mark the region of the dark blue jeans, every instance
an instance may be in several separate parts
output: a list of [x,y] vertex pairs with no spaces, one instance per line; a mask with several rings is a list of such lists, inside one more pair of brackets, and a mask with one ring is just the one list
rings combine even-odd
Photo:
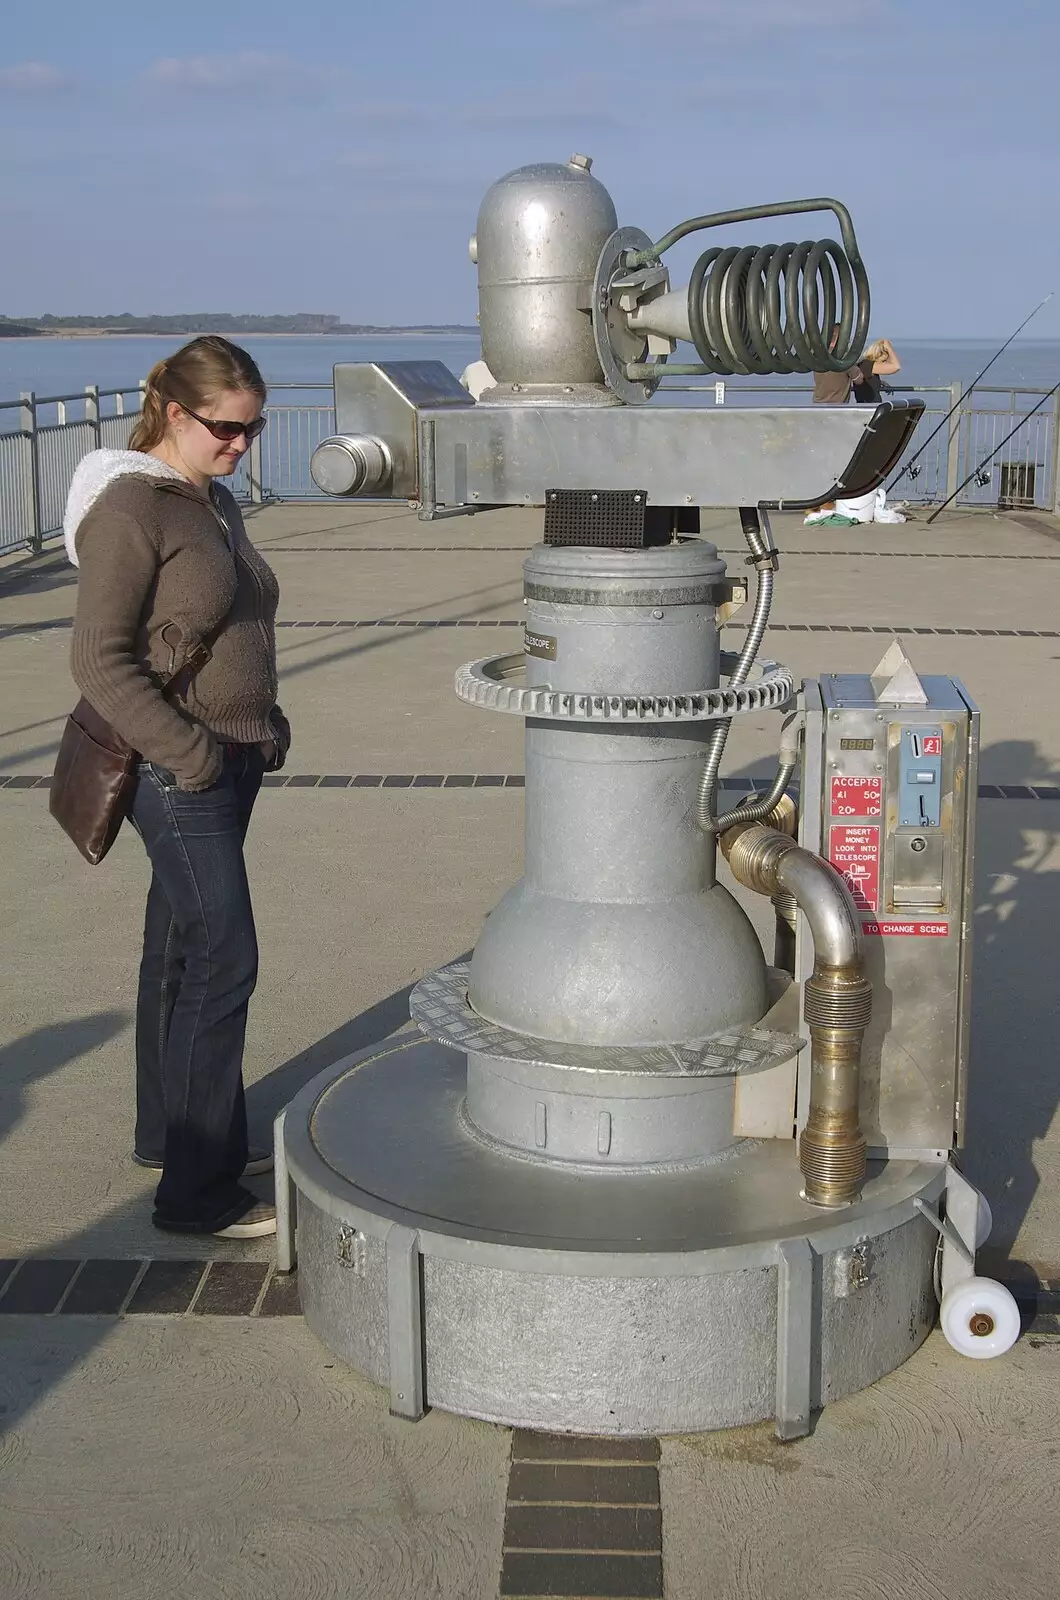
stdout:
[[153,870],[146,911],[136,1022],[137,1111],[135,1149],[143,1158],[164,1162],[153,1213],[156,1226],[208,1233],[238,1220],[257,1200],[239,1181],[247,1156],[247,1126],[241,1075],[247,1010],[257,977],[257,940],[242,846],[265,765],[257,747],[229,746],[221,779],[205,792],[187,793],[177,789],[172,773],[146,762],[141,763],[130,817],[144,844]]

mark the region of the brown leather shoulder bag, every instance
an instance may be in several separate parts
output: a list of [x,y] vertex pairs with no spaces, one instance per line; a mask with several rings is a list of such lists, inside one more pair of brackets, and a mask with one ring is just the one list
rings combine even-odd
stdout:
[[[130,807],[140,756],[83,697],[68,717],[60,743],[51,785],[49,806],[51,814],[90,864],[98,864],[111,848]],[[192,649],[182,667],[159,686],[163,695],[183,698],[198,671],[210,660],[212,651],[203,641]]]

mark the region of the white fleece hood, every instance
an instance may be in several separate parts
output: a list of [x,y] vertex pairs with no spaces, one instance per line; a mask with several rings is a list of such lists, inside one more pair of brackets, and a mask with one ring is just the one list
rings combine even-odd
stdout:
[[68,557],[73,565],[79,566],[75,545],[76,533],[86,515],[109,484],[126,475],[150,476],[185,481],[180,473],[155,457],[142,452],[102,448],[91,452],[82,459],[74,474],[68,495],[63,524],[65,545]]

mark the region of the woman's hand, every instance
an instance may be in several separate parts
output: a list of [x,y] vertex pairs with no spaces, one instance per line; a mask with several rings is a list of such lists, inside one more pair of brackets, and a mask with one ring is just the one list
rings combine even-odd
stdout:
[[882,357],[873,362],[873,373],[878,376],[889,376],[898,373],[901,369],[901,364],[892,344],[889,340],[883,339],[879,342],[883,351]]
[[275,740],[267,740],[260,743],[258,747],[262,753],[267,771],[272,769],[276,761],[278,753],[278,746]]
[[285,764],[291,742],[291,731],[289,723],[278,706],[274,706],[270,714],[270,724],[276,731],[276,737],[274,743],[275,759],[274,771],[282,769]]

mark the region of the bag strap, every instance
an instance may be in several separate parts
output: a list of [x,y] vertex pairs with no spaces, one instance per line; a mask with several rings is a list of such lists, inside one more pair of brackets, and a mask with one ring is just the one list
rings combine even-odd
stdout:
[[[167,696],[173,691],[180,699],[186,699],[187,693],[196,675],[212,658],[212,648],[223,630],[231,612],[228,612],[209,634],[192,648],[179,669],[161,681],[159,685],[161,693]],[[167,622],[160,631],[160,636],[164,639],[166,629],[177,624]]]
[[[228,619],[229,611],[207,636],[192,648],[180,669],[162,682],[161,690],[164,695],[173,692],[181,699],[185,699],[195,677],[212,657],[212,649]],[[223,530],[226,544],[232,556],[238,583],[238,564],[235,548],[235,537],[226,517],[217,503],[211,490],[207,498],[212,512]],[[166,628],[174,624],[167,623],[160,631],[163,640]]]
[[189,653],[180,669],[162,682],[161,689],[164,696],[174,692],[179,699],[186,699],[188,691],[196,675],[212,657],[212,646],[221,630],[217,628],[211,636],[209,645],[206,641],[200,641]]
[[[174,691],[178,698],[185,699],[195,677],[212,657],[212,650],[228,619],[229,611],[209,634],[192,648],[181,667],[177,671],[161,682],[161,691],[165,696]],[[211,491],[207,496],[210,509],[223,530],[226,545],[232,557],[238,584],[238,560],[236,554],[236,541],[233,531]],[[167,622],[159,632],[164,642],[166,629],[177,624]]]

